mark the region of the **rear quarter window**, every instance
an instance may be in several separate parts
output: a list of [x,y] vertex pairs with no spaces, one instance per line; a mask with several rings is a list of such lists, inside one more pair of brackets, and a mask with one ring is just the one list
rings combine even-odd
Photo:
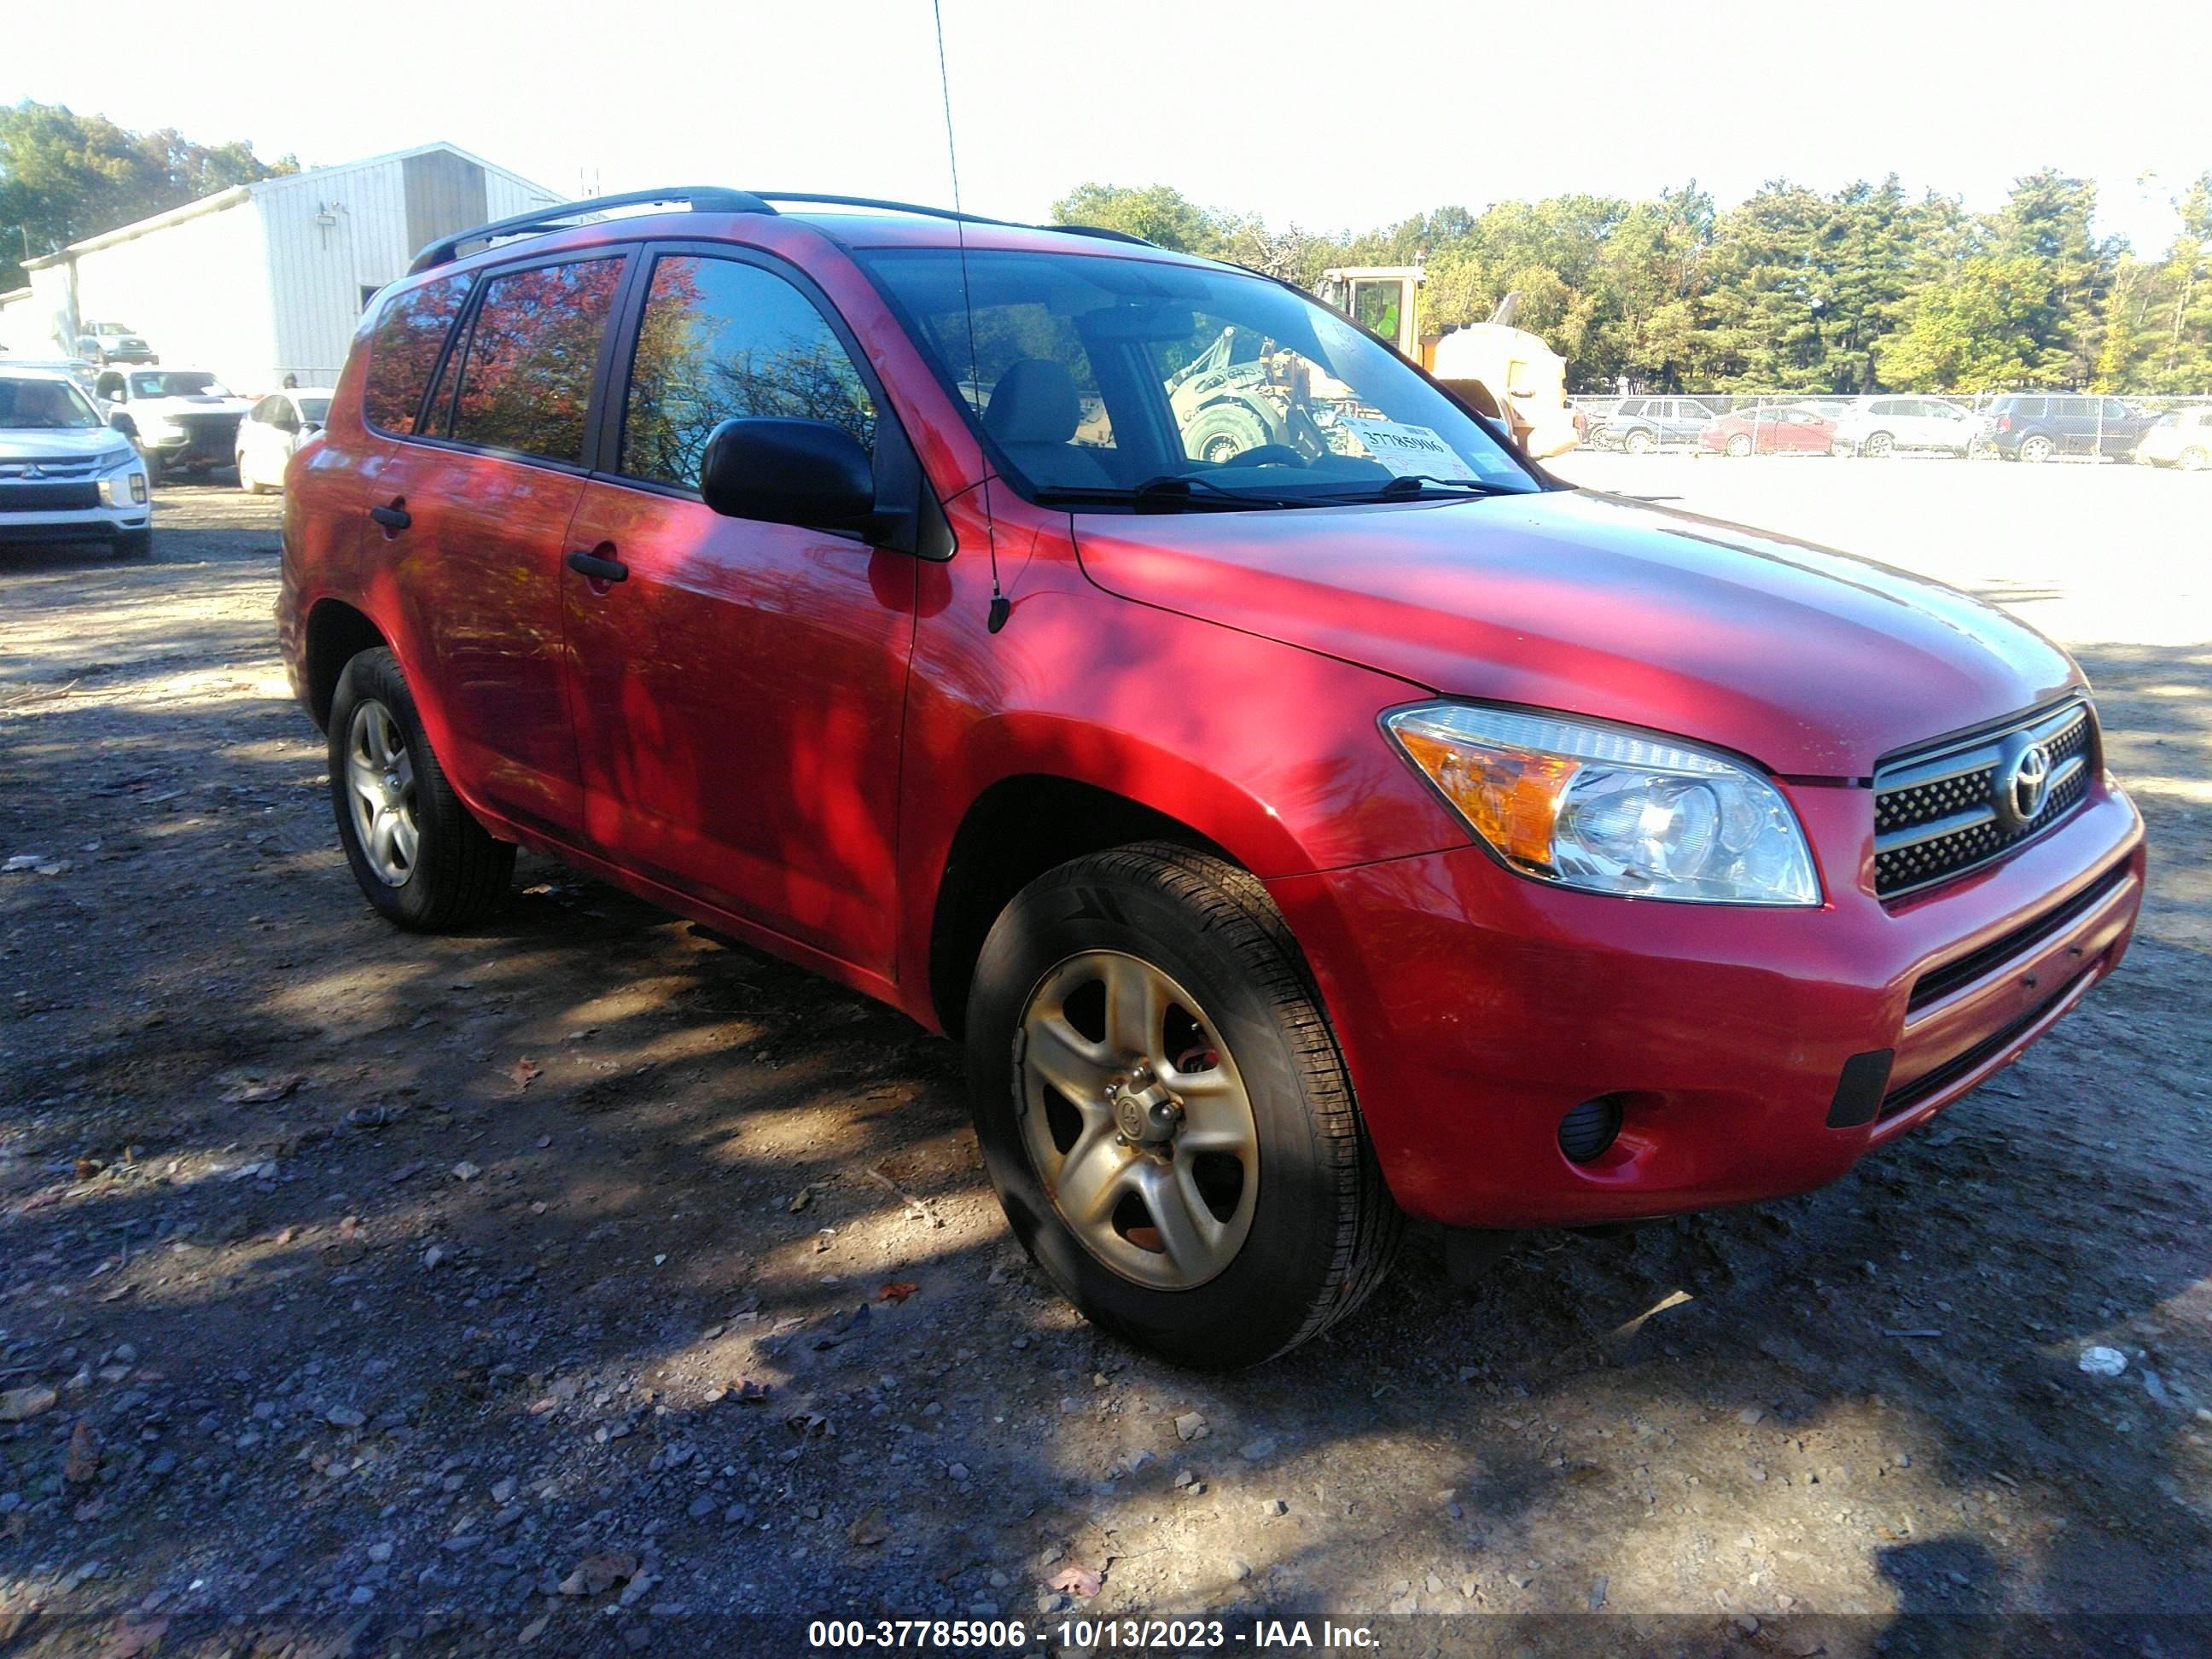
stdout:
[[402,437],[416,434],[424,397],[447,341],[466,299],[472,279],[467,274],[457,274],[399,294],[388,302],[372,333],[363,397],[363,411],[369,426]]

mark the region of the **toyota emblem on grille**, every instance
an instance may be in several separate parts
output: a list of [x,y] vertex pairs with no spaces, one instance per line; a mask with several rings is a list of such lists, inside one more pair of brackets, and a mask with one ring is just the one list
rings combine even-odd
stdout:
[[2047,799],[2051,765],[2048,751],[2041,744],[2029,744],[2021,750],[2003,773],[1995,804],[2001,818],[2007,819],[2013,829],[2025,828],[2042,811]]

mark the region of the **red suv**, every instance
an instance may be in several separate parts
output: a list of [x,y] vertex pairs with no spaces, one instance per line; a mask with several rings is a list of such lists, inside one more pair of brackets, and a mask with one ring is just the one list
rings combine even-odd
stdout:
[[[1280,1352],[1351,1312],[1382,1276],[1409,1214],[1468,1231],[1610,1223],[1793,1194],[1832,1179],[2004,1066],[2119,962],[2143,887],[2141,820],[2107,771],[2084,679],[2064,653],[1998,611],[1940,586],[1804,544],[1565,489],[1379,340],[1283,283],[1103,232],[1020,227],[888,205],[699,189],[556,210],[434,245],[364,319],[322,434],[288,467],[281,636],[299,695],[327,735],[338,835],[370,903],[403,927],[461,925],[495,903],[525,844],[836,979],[965,1042],[979,1139],[1013,1231],[1093,1321],[1183,1363],[1234,1366]],[[1269,400],[1283,440],[1208,462],[1191,364],[1210,351],[1237,367],[1236,397]]]

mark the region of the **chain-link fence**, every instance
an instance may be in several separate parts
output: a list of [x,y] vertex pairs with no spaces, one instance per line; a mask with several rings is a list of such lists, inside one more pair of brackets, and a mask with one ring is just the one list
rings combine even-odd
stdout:
[[1600,449],[1639,453],[1691,452],[1737,457],[1784,454],[1846,455],[1875,459],[1917,455],[2026,460],[2126,460],[2212,471],[2212,396],[2126,395],[2024,390],[1966,394],[1904,393],[1833,398],[1815,393],[1685,392],[1574,397],[1571,401],[1585,428],[1583,443]]

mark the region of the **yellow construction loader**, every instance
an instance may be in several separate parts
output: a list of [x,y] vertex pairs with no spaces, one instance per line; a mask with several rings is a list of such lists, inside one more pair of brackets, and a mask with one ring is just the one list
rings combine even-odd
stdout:
[[1477,410],[1506,425],[1527,454],[1540,459],[1573,448],[1580,435],[1565,396],[1565,361],[1534,334],[1511,325],[1517,294],[1508,294],[1488,320],[1438,334],[1422,331],[1419,300],[1421,266],[1340,267],[1325,271],[1316,297],[1392,343]]

